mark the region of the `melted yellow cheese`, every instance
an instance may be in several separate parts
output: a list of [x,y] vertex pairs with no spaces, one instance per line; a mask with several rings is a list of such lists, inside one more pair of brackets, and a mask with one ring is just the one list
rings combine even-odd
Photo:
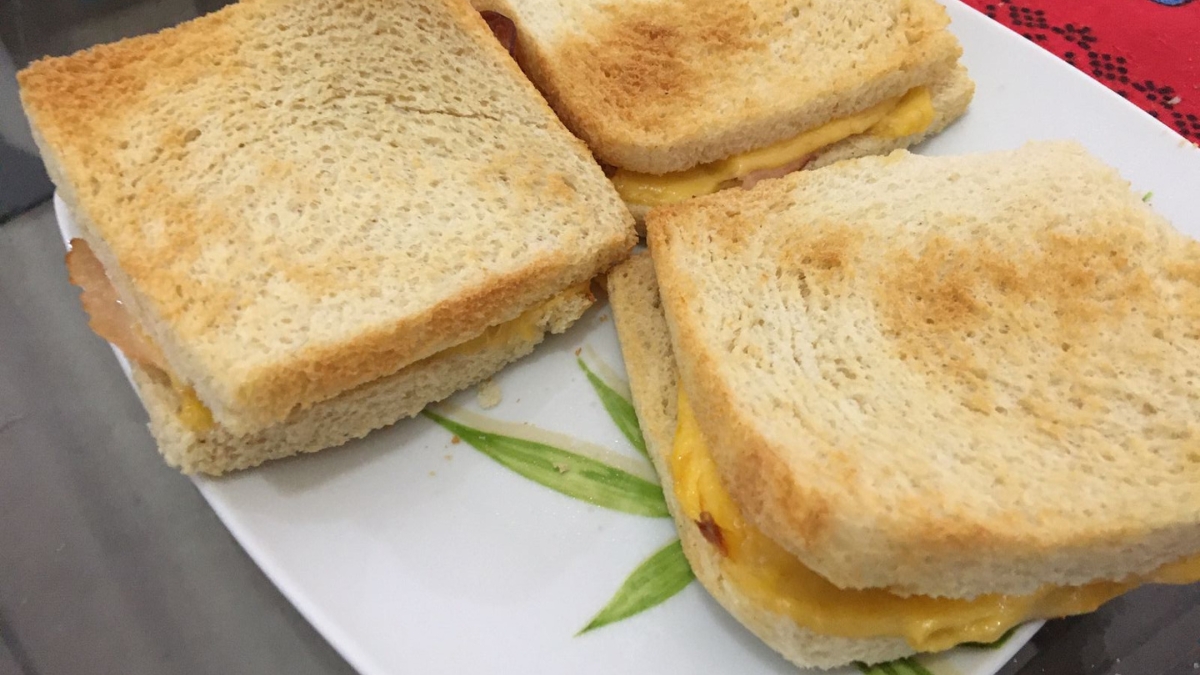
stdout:
[[925,87],[917,87],[906,93],[889,113],[869,130],[871,135],[886,138],[900,138],[920,132],[928,128],[933,121],[935,114],[929,89]]
[[[487,328],[484,332],[472,339],[439,353],[449,355],[471,353],[500,347],[515,339],[527,341],[535,339],[541,334],[538,319],[548,304],[559,296],[537,305],[510,321]],[[168,374],[173,388],[179,399],[177,415],[181,423],[194,433],[204,433],[216,426],[212,413],[198,397],[193,388],[180,382]],[[590,281],[568,290],[572,293],[581,293],[585,291]]]
[[739,178],[755,171],[779,168],[800,160],[810,154],[852,136],[867,133],[887,138],[897,138],[917,133],[927,128],[935,117],[930,94],[926,87],[916,87],[902,96],[886,100],[859,113],[835,120],[780,142],[686,170],[662,175],[639,173],[620,169],[611,177],[616,189],[626,202],[650,206],[659,206],[718,191]]
[[213,416],[209,409],[198,397],[194,389],[171,378],[173,388],[178,396],[180,401],[177,413],[179,420],[186,428],[195,433],[203,433],[212,429],[215,424]]
[[1200,579],[1200,555],[1167,565],[1143,579],[1120,582],[1098,582],[1076,587],[1046,587],[1028,596],[988,595],[969,600],[895,595],[883,589],[846,590],[836,587],[746,522],[721,483],[717,469],[701,435],[688,401],[680,390],[679,421],[670,463],[676,496],[686,517],[708,531],[706,538],[719,549],[723,574],[745,595],[771,612],[790,617],[799,625],[821,634],[854,638],[901,636],[917,651],[940,651],[964,642],[993,642],[1011,627],[1032,619],[1056,617],[1093,611],[1103,603],[1144,582],[1187,583]]
[[[510,321],[489,327],[476,337],[441,352],[437,355],[451,355],[473,353],[489,349],[499,348],[516,339],[527,341],[535,340],[543,332],[539,325],[539,318],[550,304],[556,301],[561,296],[555,295],[546,301],[535,305]],[[590,280],[566,290],[563,294],[582,294],[588,291]]]

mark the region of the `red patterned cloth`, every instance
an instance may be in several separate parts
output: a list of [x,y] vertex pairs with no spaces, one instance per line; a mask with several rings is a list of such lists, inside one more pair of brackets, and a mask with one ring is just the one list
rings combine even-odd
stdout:
[[964,0],[971,6],[1057,55],[1131,101],[1194,143],[1200,141],[1200,0]]

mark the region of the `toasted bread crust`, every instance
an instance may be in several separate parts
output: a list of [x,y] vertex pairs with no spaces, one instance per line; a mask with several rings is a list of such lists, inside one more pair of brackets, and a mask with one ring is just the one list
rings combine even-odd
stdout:
[[911,654],[912,650],[902,638],[857,639],[821,635],[799,626],[788,617],[776,614],[758,605],[724,577],[720,567],[720,556],[700,532],[696,524],[687,519],[675,496],[668,457],[672,449],[677,416],[677,372],[665,317],[660,306],[652,261],[647,253],[640,253],[614,268],[607,277],[608,291],[636,410],[651,458],[664,486],[664,495],[679,532],[686,556],[699,581],[722,606],[769,646],[800,667],[831,668],[856,661],[870,663],[885,661]]
[[134,365],[132,378],[149,414],[151,430],[166,461],[186,473],[217,475],[258,466],[265,462],[338,446],[421,411],[426,406],[485,379],[511,362],[526,355],[550,333],[564,333],[595,301],[587,287],[562,292],[532,311],[535,330],[531,336],[517,331],[501,341],[467,353],[452,350],[434,355],[387,376],[290,415],[284,422],[250,434],[237,434],[219,426],[200,434],[183,426],[176,413],[180,401],[170,384]]
[[560,290],[591,278],[625,256],[635,241],[633,222],[583,144],[567,132],[465,0],[346,0],[247,0],[170,30],[36,63],[20,74],[22,97],[51,176],[120,293],[170,363],[228,428],[244,434],[283,420],[289,413],[390,373],[505,321]]
[[989,592],[1026,594],[1045,584],[1068,586],[1140,574],[1195,552],[1200,536],[1200,460],[1186,432],[1199,410],[1192,380],[1193,316],[1200,317],[1200,245],[1175,231],[1128,190],[1128,184],[1075,144],[1043,143],[989,156],[923,158],[904,153],[854,160],[651,212],[646,225],[680,374],[728,487],[749,521],[820,574],[844,589],[886,586],[902,593],[966,598]]
[[596,6],[574,3],[568,10],[537,0],[475,0],[477,6],[507,13],[518,24],[520,51],[526,70],[569,128],[586,141],[603,162],[635,171],[658,174],[681,170],[785,139],[835,117],[847,115],[947,75],[962,50],[946,28],[949,22],[943,8],[932,0],[795,3],[788,0],[703,0],[642,0]]

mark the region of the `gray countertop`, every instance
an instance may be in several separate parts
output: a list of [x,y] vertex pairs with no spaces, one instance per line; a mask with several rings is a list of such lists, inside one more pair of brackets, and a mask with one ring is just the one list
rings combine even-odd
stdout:
[[145,414],[107,345],[92,334],[66,275],[52,207],[46,203],[0,228],[0,674],[151,673],[287,673],[292,675],[345,674],[353,672],[287,602],[244,553],[186,477],[164,465],[144,424]]
[[[106,344],[92,334],[62,265],[63,248],[48,203],[0,227],[0,663],[0,675],[184,673],[286,673],[290,675],[329,675],[353,672],[268,581],[228,533],[188,479],[164,465],[145,426],[145,414]],[[1069,675],[1088,673],[1116,675],[1192,675],[1200,671],[1200,584],[1187,587],[1148,586],[1114,601],[1092,615],[1052,622],[1003,670],[1003,675]]]

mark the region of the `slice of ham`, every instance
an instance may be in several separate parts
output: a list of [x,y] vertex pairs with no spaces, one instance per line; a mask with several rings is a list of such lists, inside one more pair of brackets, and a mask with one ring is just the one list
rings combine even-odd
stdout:
[[81,304],[89,316],[89,326],[96,334],[115,345],[130,359],[144,366],[166,371],[166,360],[159,348],[148,339],[126,307],[121,301],[102,264],[84,240],[77,238],[71,240],[71,248],[65,257],[70,282],[81,289]]
[[743,189],[751,189],[760,181],[769,179],[780,178],[792,172],[803,169],[812,159],[812,155],[807,155],[792,162],[775,168],[756,170],[738,178]]
[[508,17],[501,13],[489,10],[479,12],[497,39],[515,59],[516,55],[517,33],[515,23]]

